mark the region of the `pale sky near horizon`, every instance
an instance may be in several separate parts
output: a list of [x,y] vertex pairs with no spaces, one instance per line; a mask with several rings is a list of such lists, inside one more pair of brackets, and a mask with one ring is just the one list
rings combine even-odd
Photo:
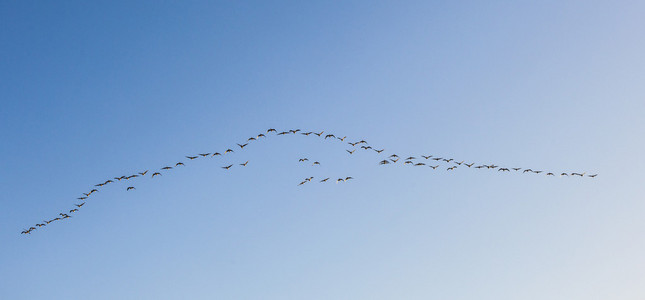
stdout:
[[[262,1],[211,1],[1,2],[0,7],[0,136],[0,200],[4,213],[0,223],[0,299],[567,299],[645,299],[645,198],[643,191],[645,116],[645,3],[640,1]],[[472,162],[547,171],[599,173],[597,178],[564,177],[473,169],[462,166],[453,171],[401,165],[379,166],[378,162],[393,153],[404,156],[431,155]],[[79,196],[104,180],[181,162],[187,164],[156,177],[105,186],[71,217],[21,236],[20,231],[73,208]],[[270,137],[242,149],[235,145],[270,128],[323,131],[386,150],[381,154],[360,149],[350,156],[347,143],[297,135]],[[186,155],[235,149],[224,157],[187,160]],[[320,178],[354,177],[346,183],[319,183]],[[310,175],[315,179],[298,187]],[[235,164],[228,172],[220,167]]]

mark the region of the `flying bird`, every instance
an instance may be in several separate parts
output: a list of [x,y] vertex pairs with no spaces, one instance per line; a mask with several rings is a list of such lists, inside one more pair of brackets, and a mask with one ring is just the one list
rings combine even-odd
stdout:
[[314,162],[313,162],[312,166],[316,165],[320,165],[321,164],[317,161],[316,161]]
[[81,207],[86,203],[84,202],[80,204],[75,204],[75,206],[80,208]]
[[319,182],[325,182],[329,180],[331,178],[326,178],[324,179],[323,179]]
[[199,157],[197,156],[187,156],[185,157],[191,160],[193,160]]
[[241,148],[243,148],[249,144],[247,143],[243,144],[236,144]]
[[249,161],[248,160],[244,163],[239,164],[242,166],[246,166],[247,165]]
[[355,149],[351,151],[350,150],[346,150],[349,154],[353,154],[356,150]]
[[184,163],[180,162],[178,162],[178,164],[177,162],[175,166],[185,166]]
[[234,150],[233,150],[229,148],[230,149],[228,149],[224,152],[225,154],[230,152],[234,152]]
[[131,186],[129,187],[128,188],[127,186],[126,191],[133,190],[136,188]]
[[302,158],[298,160],[300,161],[299,162],[309,161],[308,160],[308,158]]
[[153,177],[158,175],[161,176],[162,174],[158,172],[156,172],[152,174],[151,178],[153,178]]
[[167,170],[172,169],[172,167],[168,166],[161,168],[163,170]]
[[200,153],[199,155],[203,157],[205,157],[211,154],[212,153]]
[[139,175],[144,176],[147,174],[148,170],[147,170],[143,172],[139,172]]
[[228,170],[229,169],[234,165],[231,165],[233,164],[229,165],[221,168],[226,169]]

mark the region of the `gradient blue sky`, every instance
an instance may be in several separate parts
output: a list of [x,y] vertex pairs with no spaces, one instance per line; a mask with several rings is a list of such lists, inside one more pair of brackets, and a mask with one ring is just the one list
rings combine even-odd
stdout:
[[[645,299],[645,206],[643,184],[645,141],[645,2],[639,1],[255,1],[1,1],[0,6],[0,193],[0,299],[347,299]],[[72,219],[24,236],[19,231],[71,208],[80,193],[108,178],[186,160],[183,155],[224,150],[269,128],[323,130],[361,140],[401,155],[435,154],[470,161],[566,172],[585,171],[601,174],[596,179],[556,178],[459,169],[454,172],[376,165],[380,157],[374,153],[349,156],[341,144],[300,137],[271,138],[221,160],[198,161],[155,180],[141,180],[136,191],[125,192],[124,184],[104,188]],[[343,184],[295,185],[307,176],[352,176],[357,180]],[[301,156],[321,161],[320,169],[297,163]],[[250,165],[225,172],[219,166],[248,160]]]

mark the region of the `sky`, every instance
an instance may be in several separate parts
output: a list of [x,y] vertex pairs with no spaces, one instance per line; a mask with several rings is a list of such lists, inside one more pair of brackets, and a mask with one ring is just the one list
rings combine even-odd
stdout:
[[[365,299],[643,299],[645,295],[645,199],[643,187],[645,119],[645,33],[645,3],[639,1],[253,1],[1,1],[0,6],[0,200],[0,299]],[[391,154],[410,156],[431,155],[462,161],[558,172],[600,174],[594,178],[566,177],[460,168],[447,172],[445,162],[439,169],[377,163]],[[73,217],[22,235],[22,230],[74,208],[76,198],[107,179],[179,163],[187,164],[156,176],[111,184],[92,195]],[[269,129],[324,132],[347,137],[344,142],[301,135],[270,136],[241,149],[236,145]],[[347,142],[364,139],[384,153],[360,150],[350,156]],[[222,157],[187,160],[185,156],[223,150],[236,150]],[[354,177],[343,183],[319,183],[320,178]],[[299,182],[312,175],[315,179],[299,186]]]

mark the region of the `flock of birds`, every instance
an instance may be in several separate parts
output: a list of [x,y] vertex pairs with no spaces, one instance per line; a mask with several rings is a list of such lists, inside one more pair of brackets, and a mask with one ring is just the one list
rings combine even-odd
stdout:
[[[431,155],[421,155],[420,158],[409,156],[403,159],[396,154],[392,154],[380,161],[378,165],[385,165],[396,164],[402,160],[401,164],[416,167],[428,167],[434,170],[438,169],[442,163],[447,163],[446,170],[453,171],[460,167],[489,170],[495,170],[499,172],[515,172],[525,174],[543,174],[547,176],[573,176],[594,178],[599,174],[588,174],[584,172],[553,172],[516,167],[502,167],[495,164],[477,164],[473,162],[468,163],[464,161],[451,158],[438,157]],[[113,177],[97,184],[77,199],[81,202],[74,204],[74,208],[68,211],[62,212],[56,217],[42,222],[23,230],[20,234],[30,234],[38,228],[47,226],[53,222],[69,219],[85,205],[87,200],[101,189],[116,182],[128,182],[134,179],[145,177],[150,173],[150,178],[154,178],[179,167],[186,166],[182,161],[163,167],[154,171],[146,170],[132,174]],[[242,144],[236,144],[242,150],[250,144],[271,135],[279,136],[300,134],[306,136],[312,136],[344,142],[347,137],[342,137],[322,131],[318,132],[309,131],[305,132],[299,129],[294,129],[278,132],[275,128],[270,128],[265,132],[249,138]],[[356,151],[373,151],[380,154],[386,149],[378,149],[368,145],[367,141],[361,140],[353,142],[346,142],[352,148],[345,151],[353,156]],[[229,148],[221,152],[209,152],[186,156],[189,161],[205,158],[212,158],[216,156],[224,156],[236,152]],[[332,182],[340,183],[355,179],[349,176],[335,179],[325,178],[318,181],[319,183]],[[235,166],[246,167],[249,161],[243,163],[227,165],[220,167],[225,170],[229,170]],[[313,181],[314,177],[307,177],[297,185],[300,186]],[[126,191],[136,190],[135,186],[128,184]],[[305,163],[309,162],[308,158],[300,158],[298,162]],[[320,165],[319,161],[313,161],[312,166]]]

